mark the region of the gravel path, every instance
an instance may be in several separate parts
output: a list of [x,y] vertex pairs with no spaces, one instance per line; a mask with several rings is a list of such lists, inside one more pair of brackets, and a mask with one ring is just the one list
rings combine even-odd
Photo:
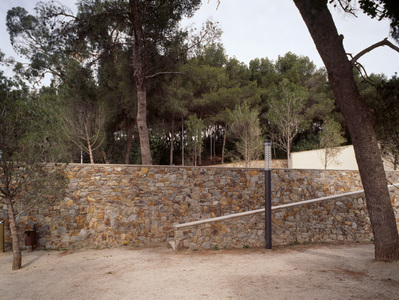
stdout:
[[273,250],[256,249],[191,251],[176,252],[163,246],[148,248],[131,248],[125,247],[99,250],[67,251],[43,251],[23,252],[23,269],[16,271],[11,271],[12,253],[0,253],[0,299],[201,299],[399,299],[399,262],[387,263],[373,261],[374,249],[372,244],[345,244],[343,245],[319,245],[295,246]]

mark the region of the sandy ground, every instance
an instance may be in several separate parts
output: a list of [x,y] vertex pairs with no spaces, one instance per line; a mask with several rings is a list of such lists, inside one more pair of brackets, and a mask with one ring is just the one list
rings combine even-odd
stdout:
[[373,245],[348,244],[344,245],[319,245],[295,246],[271,250],[257,249],[190,251],[176,252],[163,246],[148,248],[130,248],[126,247],[100,250],[86,250],[74,252],[64,251],[43,251],[23,252],[23,269],[16,271],[11,270],[12,253],[0,253],[0,299],[177,299],[399,299],[399,262],[392,263],[374,262],[373,257]]

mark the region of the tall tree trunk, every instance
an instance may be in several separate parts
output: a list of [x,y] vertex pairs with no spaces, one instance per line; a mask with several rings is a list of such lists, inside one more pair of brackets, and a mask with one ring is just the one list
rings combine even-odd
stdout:
[[215,136],[212,146],[213,144],[213,150],[212,148],[213,154],[213,159],[212,164],[215,164],[216,158],[215,159],[216,153],[216,130],[215,132]]
[[125,152],[125,158],[124,160],[125,164],[130,164],[130,151],[132,143],[133,137],[133,130],[134,124],[132,120],[129,119],[131,118],[127,118],[129,123],[128,124],[127,140]]
[[184,118],[182,115],[182,124],[181,139],[182,156],[182,165],[183,167],[185,163],[184,160],[185,156],[184,155]]
[[174,144],[174,115],[173,113],[172,118],[171,131],[170,148],[170,165],[173,165],[173,160]]
[[223,144],[222,147],[222,156],[221,163],[224,164],[224,160],[225,148],[227,137],[227,124],[224,128]]
[[142,18],[138,9],[138,0],[130,0],[130,6],[134,36],[132,60],[134,69],[134,76],[137,89],[137,99],[138,103],[137,116],[137,121],[140,144],[142,165],[152,165],[152,159],[150,149],[148,130],[146,120],[147,113],[146,98],[146,84],[145,80],[146,76],[145,39],[141,22]]
[[22,262],[22,258],[19,239],[18,228],[15,217],[12,200],[10,197],[7,197],[6,200],[8,211],[9,223],[11,235],[12,243],[13,259],[12,270],[17,270],[21,268]]
[[86,126],[85,134],[86,132],[86,137],[88,149],[90,159],[90,163],[93,164],[94,164],[93,152],[90,138],[88,134],[88,131]]
[[198,148],[198,165],[201,166],[202,166],[202,133],[203,132],[199,131],[199,135]]
[[328,148],[323,149],[325,150],[324,157],[324,169],[327,169],[328,161],[327,163],[328,157]]
[[148,130],[146,122],[146,112],[147,114],[146,105],[146,92],[145,87],[141,87],[137,86],[138,90],[138,105],[137,120],[138,130],[140,142],[141,156],[141,160],[143,165],[152,165],[152,160],[150,148],[149,137]]
[[195,137],[194,150],[194,156],[193,154],[194,160],[194,165],[197,166],[197,137]]
[[245,150],[244,163],[247,168],[249,167],[249,144],[247,139],[244,140]]
[[329,82],[335,95],[337,103],[347,123],[354,147],[357,161],[364,189],[375,243],[375,260],[399,260],[399,240],[396,222],[387,187],[387,181],[378,145],[373,128],[371,111],[365,104],[359,93],[353,77],[352,64],[348,59],[342,43],[343,37],[339,35],[327,5],[327,0],[294,0],[294,1],[302,16],[328,72]]

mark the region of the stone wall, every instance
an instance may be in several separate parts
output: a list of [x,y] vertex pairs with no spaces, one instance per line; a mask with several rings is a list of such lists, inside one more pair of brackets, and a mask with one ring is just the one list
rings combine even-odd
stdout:
[[[309,204],[293,208],[288,208],[272,211],[272,245],[286,245],[298,243],[330,242],[335,241],[359,242],[370,241],[373,237],[363,197],[346,197],[336,201],[332,200],[317,204]],[[173,245],[176,249],[211,249],[253,247],[260,247],[265,245],[265,227],[264,212],[258,214],[198,225],[175,229],[175,239]]]
[[[285,159],[273,159],[271,163],[271,168],[275,169],[282,168],[287,168],[288,166],[288,161]],[[217,165],[217,167],[239,168],[245,168],[245,162],[236,162],[232,163],[226,163],[222,165]],[[256,161],[251,161],[250,168],[255,168],[264,169],[265,167],[265,161],[263,160],[254,160]]]
[[[138,246],[173,241],[176,235],[180,247],[198,248],[260,246],[264,243],[264,218],[262,214],[189,228],[174,232],[173,225],[196,220],[262,208],[264,204],[264,172],[259,169],[244,169],[201,167],[131,166],[123,165],[86,165],[70,164],[65,170],[70,181],[64,197],[46,207],[37,207],[17,217],[22,237],[25,230],[36,228],[38,239],[38,247],[51,249],[129,245]],[[281,210],[273,212],[273,245],[297,242],[306,242],[344,240],[370,240],[372,236],[363,198],[361,196],[354,199],[345,199]],[[275,168],[272,172],[272,190],[273,206],[282,204],[361,189],[358,171],[285,170]],[[10,248],[10,241],[6,211],[4,206],[1,214],[6,226],[6,246]],[[399,208],[398,193],[392,193],[392,202],[399,218]],[[399,182],[399,172],[388,172],[388,177],[395,182]]]
[[[365,201],[363,193],[352,196],[347,196],[339,199],[289,208],[273,210],[272,217],[272,245],[286,245],[296,243],[329,242],[336,241],[371,241],[373,237]],[[357,191],[362,188],[359,175],[357,171],[283,170],[273,169],[272,174],[272,206],[274,206],[336,194]],[[265,241],[264,220],[264,212],[254,215],[176,229],[174,245],[178,249],[184,249],[239,248],[249,246],[264,246]],[[391,201],[394,207],[399,230],[399,191],[396,187],[391,193]],[[399,183],[399,172],[387,172],[388,180],[392,183]]]

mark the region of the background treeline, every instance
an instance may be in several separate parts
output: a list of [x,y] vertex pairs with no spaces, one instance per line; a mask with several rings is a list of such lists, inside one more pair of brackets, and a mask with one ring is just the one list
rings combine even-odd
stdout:
[[[221,29],[207,21],[199,31],[189,31],[178,26],[182,18],[194,14],[201,1],[100,1],[82,0],[77,3],[77,13],[55,3],[38,3],[35,14],[31,15],[21,7],[12,8],[7,14],[7,26],[14,49],[29,60],[27,65],[2,57],[3,64],[14,64],[15,78],[6,78],[1,74],[2,108],[18,101],[20,117],[28,114],[24,127],[41,128],[40,143],[47,147],[42,157],[48,161],[107,163],[199,165],[218,164],[242,159],[249,165],[250,161],[262,158],[264,139],[272,140],[274,158],[287,158],[290,152],[333,147],[351,143],[343,117],[336,105],[324,69],[318,69],[308,58],[289,52],[273,61],[267,58],[255,58],[248,65],[226,55],[220,40]],[[388,79],[382,75],[365,77],[359,72],[356,76],[361,91],[375,111],[375,129],[384,153],[396,167],[399,154],[398,77]],[[38,89],[38,81],[51,74],[51,83]],[[24,136],[32,136],[30,143],[37,141],[36,134],[27,131]],[[29,80],[32,88],[28,88],[23,80]]]

